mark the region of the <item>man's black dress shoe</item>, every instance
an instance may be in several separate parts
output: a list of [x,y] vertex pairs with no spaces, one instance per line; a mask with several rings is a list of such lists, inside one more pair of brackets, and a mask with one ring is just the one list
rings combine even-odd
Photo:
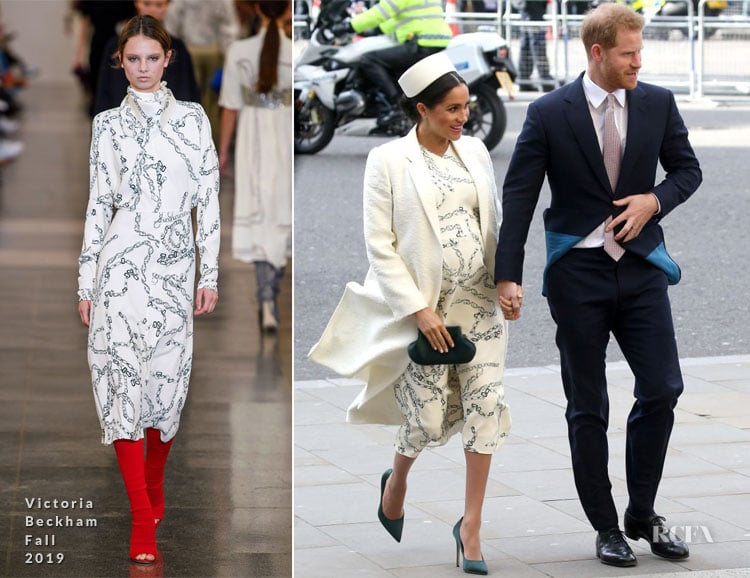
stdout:
[[644,539],[650,543],[652,553],[661,557],[674,560],[685,559],[689,557],[689,550],[687,545],[674,533],[666,526],[664,517],[653,514],[645,519],[636,518],[626,510],[624,516],[624,527],[626,536],[633,540]]
[[623,567],[636,566],[637,560],[632,550],[628,544],[619,528],[613,528],[608,530],[599,531],[596,540],[596,554],[602,563],[614,566]]

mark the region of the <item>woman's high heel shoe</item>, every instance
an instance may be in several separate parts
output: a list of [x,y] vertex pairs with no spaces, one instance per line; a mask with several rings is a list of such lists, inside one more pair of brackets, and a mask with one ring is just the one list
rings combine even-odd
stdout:
[[480,575],[488,575],[488,567],[483,557],[481,560],[470,560],[465,557],[463,544],[460,535],[460,528],[463,520],[463,516],[455,525],[453,528],[453,535],[456,541],[456,566],[459,567],[459,551],[461,556],[463,556],[463,571],[466,573]]
[[392,469],[388,468],[381,476],[381,488],[379,505],[378,510],[378,519],[386,530],[396,541],[400,543],[403,527],[404,517],[403,513],[400,518],[393,520],[386,517],[383,511],[382,505],[386,482],[392,473]]

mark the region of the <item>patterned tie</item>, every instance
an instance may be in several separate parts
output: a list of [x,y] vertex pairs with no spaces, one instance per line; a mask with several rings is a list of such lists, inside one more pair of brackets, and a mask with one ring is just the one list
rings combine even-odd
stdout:
[[[615,98],[613,94],[608,94],[605,115],[603,142],[603,155],[605,167],[613,193],[615,189],[619,175],[621,163],[622,146],[620,136],[615,123]],[[604,249],[616,262],[622,257],[626,250],[614,239],[614,231],[605,232],[604,245]],[[611,216],[604,222],[606,227],[612,220]]]

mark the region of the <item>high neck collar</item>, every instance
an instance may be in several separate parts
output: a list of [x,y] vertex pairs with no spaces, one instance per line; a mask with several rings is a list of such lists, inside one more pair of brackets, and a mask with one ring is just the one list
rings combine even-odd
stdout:
[[172,113],[176,105],[176,101],[170,89],[166,87],[166,82],[162,81],[160,88],[152,92],[141,92],[128,87],[126,97],[123,102],[124,110],[125,114],[129,114],[136,124],[146,127],[153,126],[153,119],[158,119],[159,125],[163,128],[166,124]]
[[145,92],[139,91],[128,85],[127,92],[140,102],[154,102],[159,103],[163,102],[165,98],[167,98],[168,91],[166,87],[166,81],[161,81],[160,86],[157,90],[150,92]]

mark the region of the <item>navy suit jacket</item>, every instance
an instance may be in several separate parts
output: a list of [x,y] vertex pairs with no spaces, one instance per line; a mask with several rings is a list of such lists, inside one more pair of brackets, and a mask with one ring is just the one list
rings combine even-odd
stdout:
[[[673,94],[669,90],[641,82],[632,90],[627,91],[628,121],[626,141],[618,183],[612,192],[583,87],[582,74],[575,81],[538,99],[529,105],[527,116],[513,153],[503,186],[502,211],[503,215],[496,255],[495,280],[522,282],[524,247],[535,208],[546,174],[551,192],[551,203],[544,213],[547,254],[543,291],[546,295],[546,272],[552,264],[611,215],[615,216],[623,210],[614,206],[611,201],[634,194],[653,192],[659,200],[661,211],[650,220],[637,237],[622,245],[629,251],[642,257],[664,271],[671,285],[680,280],[680,269],[667,253],[660,221],[694,192],[701,183],[702,173],[688,138],[688,132],[678,111]],[[657,163],[661,163],[666,175],[660,183],[655,184]]]

